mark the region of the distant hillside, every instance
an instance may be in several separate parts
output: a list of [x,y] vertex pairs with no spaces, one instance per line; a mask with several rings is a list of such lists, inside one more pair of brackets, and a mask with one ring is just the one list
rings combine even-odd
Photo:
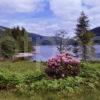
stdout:
[[55,45],[56,44],[55,39],[55,37],[45,36],[40,35],[33,33],[29,33],[29,36],[32,37],[32,40],[34,44],[39,45]]
[[95,38],[94,39],[95,43],[99,43],[100,45],[100,27],[97,27],[91,30],[91,32],[95,34]]
[[4,31],[4,30],[9,28],[1,26],[0,26],[0,31]]
[[91,32],[93,32],[96,36],[100,36],[100,27],[97,27],[91,30]]
[[[44,36],[33,33],[29,33],[29,37],[32,37],[29,39],[32,39],[33,44],[36,45],[56,45],[56,42],[55,39],[56,41],[55,37],[51,36],[52,37],[46,36]],[[91,30],[91,32],[93,32],[96,36],[94,39],[95,43],[100,43],[100,36],[99,38],[100,34],[100,27],[98,27]],[[0,26],[0,38],[6,29],[11,29],[6,27]],[[74,42],[73,39],[70,39],[69,42],[71,44]],[[59,40],[60,40],[60,39],[59,38]]]
[[[55,39],[56,41],[55,37],[51,37],[38,35],[36,34],[30,33],[31,38],[32,36],[32,40],[35,44],[46,45],[51,45],[54,44],[52,45],[56,44]],[[99,38],[100,34],[100,27],[99,27],[92,29],[91,32],[94,33],[95,37],[94,39],[95,43],[100,43],[100,36]],[[69,44],[73,44],[74,42],[73,38],[72,40],[71,38],[68,42]]]
[[5,27],[0,26],[0,38],[4,32],[7,28]]

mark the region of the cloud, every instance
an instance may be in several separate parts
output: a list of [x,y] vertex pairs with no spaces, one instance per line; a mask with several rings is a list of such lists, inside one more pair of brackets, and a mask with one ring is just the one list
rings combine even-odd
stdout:
[[[22,26],[24,26],[29,32],[33,33],[37,33],[41,35],[48,36],[54,36],[58,30],[64,29],[67,33],[71,33],[69,35],[67,36],[71,36],[74,35],[70,32],[72,32],[72,28],[74,31],[74,27],[69,28],[68,26],[73,24],[74,23],[67,22],[67,23],[63,21],[58,21],[60,20],[53,22],[55,21],[50,20],[52,21],[46,20],[42,20],[44,21],[31,22],[27,23],[29,22],[23,23],[17,23],[17,25]],[[15,24],[14,26],[16,26]]]
[[83,0],[82,1],[86,6],[90,6],[91,7],[89,8],[94,7],[92,8],[100,6],[100,3],[99,2],[100,0]]
[[73,34],[75,29],[75,25],[77,21],[78,16],[79,18],[80,13],[82,10],[82,6],[81,2],[82,4],[81,0],[66,0],[68,1],[64,0],[50,0],[51,9],[52,11],[58,19],[59,21],[60,19],[60,24],[59,22],[60,27],[66,30],[70,35],[71,37]]
[[50,0],[51,9],[57,18],[59,18],[59,20],[62,20],[62,23],[61,23],[64,28],[66,27],[66,30],[70,33],[74,33],[76,27],[77,21],[77,20],[79,17],[82,10],[84,11],[89,18],[90,22],[90,28],[92,28],[96,27],[100,25],[99,21],[100,19],[100,0]]
[[90,21],[90,27],[93,28],[99,26],[100,26],[100,21],[99,23],[100,17],[100,0],[84,0],[82,1],[84,4],[83,9],[88,16]]
[[55,24],[53,20],[41,20],[37,18],[33,20],[28,21],[30,20],[23,20],[19,21],[17,20],[13,20],[13,24],[11,20],[8,21],[4,20],[0,21],[2,27],[3,26],[7,27],[10,26],[8,27],[13,28],[14,26],[17,27],[15,26],[25,27],[26,30],[31,33],[36,33],[42,35],[46,36],[44,35],[52,36],[50,35],[55,35],[55,31],[60,29],[61,28],[58,23],[55,22]]
[[44,2],[43,4],[44,0],[0,0],[0,12],[9,12],[7,13],[11,12],[9,13],[16,12],[14,13],[18,12],[22,13],[23,12],[29,12],[43,10],[44,6]]
[[72,20],[76,18],[77,16],[78,15],[79,15],[81,8],[81,0],[66,0],[68,1],[64,0],[52,0],[50,1],[51,9],[57,17],[59,17],[63,19],[70,20]]
[[24,25],[21,26],[23,26],[30,32],[34,33],[38,33],[38,34],[46,36],[46,35],[50,36],[55,35],[55,31],[61,28],[59,26],[57,23],[53,23],[46,21],[38,21],[40,22],[28,23],[26,24],[25,22]]
[[[77,22],[78,17],[79,19],[80,13],[83,9],[84,11],[89,18],[90,22],[90,28],[94,28],[95,27],[100,26],[99,19],[100,21],[100,0],[0,0],[0,21],[1,25],[10,26],[10,27],[17,26],[17,25],[24,26],[28,31],[36,33],[43,35],[54,35],[56,30],[63,29],[64,29],[72,36],[75,32],[75,31],[76,26]],[[54,15],[53,16],[52,19],[50,14]],[[46,13],[48,16],[50,17],[46,17]],[[36,15],[35,17],[32,15]],[[43,13],[40,13],[41,12]],[[18,14],[19,13],[21,14]]]

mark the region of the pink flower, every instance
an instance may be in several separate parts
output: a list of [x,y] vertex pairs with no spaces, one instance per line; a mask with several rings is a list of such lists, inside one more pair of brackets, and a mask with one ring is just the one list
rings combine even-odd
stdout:
[[57,68],[61,66],[62,62],[63,62],[64,65],[69,65],[67,64],[72,65],[76,65],[80,64],[80,60],[72,56],[71,54],[67,53],[62,53],[64,54],[60,54],[55,57],[48,60],[48,67],[53,68]]

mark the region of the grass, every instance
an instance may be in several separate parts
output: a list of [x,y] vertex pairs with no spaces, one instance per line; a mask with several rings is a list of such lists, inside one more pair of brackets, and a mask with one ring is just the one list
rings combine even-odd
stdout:
[[[16,84],[16,86],[17,88],[14,87],[14,89],[6,88],[8,89],[1,90],[0,95],[0,100],[100,100],[100,91],[99,93],[100,87],[100,64],[99,62],[95,63],[84,63],[84,66],[81,71],[79,75],[79,76],[72,78],[74,77],[69,77],[65,79],[55,80],[48,79],[44,74],[44,70],[45,66],[43,63],[35,62],[24,61],[16,62],[11,62],[8,61],[4,62],[0,62],[0,83],[5,82],[6,85],[9,86],[12,84],[12,86]],[[16,77],[15,76],[19,76],[18,77],[18,81]],[[16,75],[13,77],[10,77],[14,75]],[[9,82],[11,84],[8,84]],[[8,83],[7,82],[8,80]]]
[[10,61],[6,62],[0,62],[0,70],[8,71],[12,73],[23,74],[29,73],[33,73],[38,69],[42,70],[44,66],[43,65],[42,63],[34,62],[24,61],[16,62],[12,63],[14,62],[8,62]]
[[8,91],[4,92],[1,92],[0,95],[0,100],[100,100],[100,93],[97,92],[89,93],[90,92],[86,93],[80,95],[76,94],[69,96],[66,95],[68,94],[62,94],[56,93],[58,94],[54,93],[46,93],[45,95],[43,94],[37,94],[33,96],[29,97],[25,96],[19,96],[11,92],[6,92]]

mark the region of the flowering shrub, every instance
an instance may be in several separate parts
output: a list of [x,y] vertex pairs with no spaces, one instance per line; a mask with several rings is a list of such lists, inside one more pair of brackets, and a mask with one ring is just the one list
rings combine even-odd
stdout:
[[63,53],[56,56],[56,57],[49,60],[48,59],[48,64],[46,65],[48,65],[45,71],[48,76],[55,78],[63,78],[67,76],[74,76],[78,75],[78,74],[80,70],[80,60],[72,56],[71,54],[67,53]]

